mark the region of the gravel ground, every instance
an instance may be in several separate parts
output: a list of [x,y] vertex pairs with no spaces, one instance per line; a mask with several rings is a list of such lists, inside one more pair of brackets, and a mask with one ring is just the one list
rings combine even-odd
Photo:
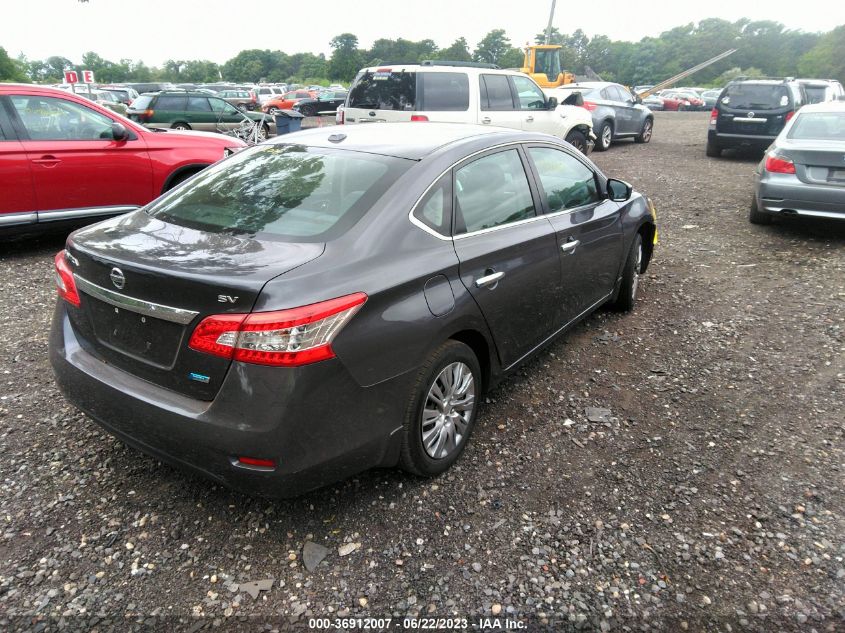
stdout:
[[448,474],[429,482],[391,470],[378,470],[291,501],[275,502],[238,495],[131,451],[66,404],[53,383],[47,356],[47,335],[54,299],[51,258],[63,241],[55,236],[0,246],[0,288],[6,299],[0,317],[0,486],[0,628],[7,630],[125,630],[153,625],[166,630],[284,630],[307,627],[309,617],[460,616],[477,629],[481,618],[511,618],[534,630],[667,631],[845,631],[845,494],[842,490],[845,361],[845,225],[787,221],[763,228],[747,223],[754,157],[704,158],[707,113],[657,113],[653,141],[645,146],[624,142],[592,157],[608,173],[628,180],[656,200],[661,241],[633,315],[598,312],[489,395],[467,452]]

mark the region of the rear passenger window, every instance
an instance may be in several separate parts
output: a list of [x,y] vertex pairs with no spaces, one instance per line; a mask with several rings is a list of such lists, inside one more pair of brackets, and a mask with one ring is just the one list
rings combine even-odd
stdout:
[[563,151],[546,147],[530,147],[528,151],[540,178],[542,188],[547,200],[550,213],[586,205],[600,200],[594,173],[576,158]]
[[422,72],[417,74],[419,79],[418,91],[420,96],[416,109],[424,111],[466,111],[469,107],[469,81],[466,73],[437,72]]
[[485,156],[457,170],[455,178],[455,235],[491,228],[534,217],[535,211],[528,181],[518,151],[513,149]]
[[482,74],[480,78],[481,102],[481,110],[515,110],[512,94],[510,88],[510,84],[506,75]]
[[438,233],[449,236],[451,219],[452,180],[451,171],[440,179],[426,194],[414,210],[414,217],[421,222]]
[[155,109],[169,111],[185,111],[186,109],[187,98],[183,96],[160,96],[156,101],[155,106],[154,104]]
[[210,112],[211,108],[208,102],[208,99],[203,97],[190,97],[188,100],[188,111],[197,111]]

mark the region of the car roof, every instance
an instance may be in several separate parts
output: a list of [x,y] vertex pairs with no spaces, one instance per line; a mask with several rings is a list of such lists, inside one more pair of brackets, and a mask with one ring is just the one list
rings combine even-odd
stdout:
[[816,112],[845,112],[845,101],[828,101],[813,104],[803,105],[798,112],[799,114]]
[[577,82],[560,86],[560,88],[581,88],[598,89],[613,85],[620,85],[613,82]]
[[[547,135],[494,127],[485,127],[473,124],[422,122],[398,122],[394,123],[376,123],[315,128],[277,137],[266,142],[272,144],[283,144],[298,143],[309,146],[332,148],[380,154],[415,160],[420,160],[444,146],[474,139],[484,136],[496,137],[495,142],[547,141],[554,138]],[[340,142],[329,140],[338,135],[345,136]]]

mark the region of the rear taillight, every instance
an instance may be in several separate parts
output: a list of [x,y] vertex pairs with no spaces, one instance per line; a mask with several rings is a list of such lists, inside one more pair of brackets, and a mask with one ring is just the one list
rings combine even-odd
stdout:
[[593,102],[585,101],[584,100],[582,108],[583,107],[589,111],[593,111],[597,108],[597,104]]
[[425,115],[412,115],[411,117],[411,121],[414,122],[428,122],[429,118]]
[[787,122],[793,117],[795,113],[794,111],[791,111],[787,113],[785,117],[785,122]]
[[55,279],[59,296],[72,305],[76,307],[80,307],[81,303],[80,297],[74,280],[72,272],[66,258],[66,251],[63,250],[56,254],[54,259],[55,267]]
[[148,109],[141,113],[140,117],[142,121],[150,121],[154,114],[154,110],[150,109]]
[[189,345],[194,350],[247,363],[278,366],[298,366],[325,360],[335,356],[330,343],[343,326],[360,308],[367,299],[367,294],[357,293],[314,304],[286,310],[245,314],[226,314],[209,316],[201,321],[192,334]]
[[766,156],[765,167],[766,171],[773,173],[792,174],[796,174],[795,166],[793,162],[787,159],[781,157],[775,154],[769,154]]
[[715,107],[711,110],[710,117],[710,125],[715,125],[717,121],[718,117],[718,111]]

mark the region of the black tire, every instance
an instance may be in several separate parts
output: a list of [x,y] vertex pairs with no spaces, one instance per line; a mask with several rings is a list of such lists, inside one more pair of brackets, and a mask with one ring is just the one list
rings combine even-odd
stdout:
[[609,121],[604,121],[600,127],[597,136],[597,140],[594,149],[598,151],[607,151],[612,143],[613,129],[613,124]]
[[[425,477],[437,476],[445,471],[460,457],[468,442],[476,420],[482,387],[480,365],[474,353],[466,344],[453,340],[448,340],[435,350],[422,366],[412,389],[411,398],[405,415],[400,462],[400,466],[409,473]],[[451,364],[461,362],[470,369],[474,383],[474,405],[470,414],[468,423],[460,441],[451,453],[444,457],[436,459],[430,456],[423,444],[423,413],[428,400],[429,392],[443,370]]]
[[171,129],[178,130],[190,130],[192,129],[190,125],[188,123],[184,122],[176,122],[171,125]]
[[309,117],[317,116],[317,108],[313,105],[305,105],[301,108],[301,112],[304,116]]
[[585,156],[587,153],[587,139],[585,135],[578,130],[571,130],[565,139],[569,143]]
[[634,139],[636,143],[647,143],[650,141],[653,131],[653,119],[647,118],[644,123],[642,128],[638,136]]
[[178,186],[201,170],[190,170],[192,171],[183,172],[181,173],[170,181],[165,188],[162,193],[169,191]]
[[632,310],[635,304],[639,283],[639,277],[641,264],[643,260],[643,248],[642,235],[638,233],[635,238],[627,257],[623,271],[622,280],[616,300],[611,304],[611,308],[618,311],[628,311]]
[[262,124],[261,127],[261,132],[263,135],[263,139],[260,135],[258,141],[260,142],[266,140],[270,135],[270,129],[268,125],[266,124]]
[[709,140],[708,139],[706,146],[706,157],[721,157],[722,149],[715,143]]
[[250,104],[246,105],[246,109],[249,111],[254,111],[256,108],[256,104],[252,103],[248,103]]
[[749,210],[749,222],[753,224],[764,225],[772,224],[772,217],[770,214],[760,211],[757,204],[756,194],[752,199]]
[[280,110],[280,109],[274,106],[273,106],[268,109],[268,114],[273,115],[277,114]]

